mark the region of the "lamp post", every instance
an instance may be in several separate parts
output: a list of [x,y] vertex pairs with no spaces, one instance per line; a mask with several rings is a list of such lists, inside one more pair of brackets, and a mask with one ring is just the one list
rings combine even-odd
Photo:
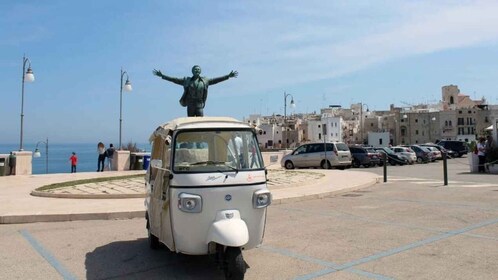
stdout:
[[36,144],[35,151],[33,155],[33,157],[38,158],[42,155],[41,154],[38,148],[38,146],[40,143],[44,143],[45,144],[46,162],[46,174],[48,174],[48,155],[49,157],[48,148],[48,139],[47,137],[46,141],[40,141]]
[[[128,73],[121,68],[121,73],[120,78],[121,76],[120,87],[120,110],[119,129],[119,150],[123,149],[122,148],[122,96],[123,88],[124,86],[124,90],[130,92],[128,91],[132,91],[132,88],[131,83],[129,80]],[[126,75],[126,81],[124,85],[123,87],[123,80],[124,75]]]
[[364,130],[363,123],[363,119],[362,115],[363,110],[363,106],[366,106],[367,108],[367,112],[369,112],[369,108],[367,104],[361,103],[360,104],[360,132],[361,140],[361,144],[364,144],[363,131]]
[[[33,72],[31,66],[31,61],[25,56],[23,56],[23,63],[22,82],[21,103],[21,115],[20,140],[20,145],[19,150],[23,152],[23,121],[24,115],[23,111],[24,103],[24,87],[25,81],[29,82],[33,82],[35,80]],[[26,64],[29,63],[28,65],[28,69],[26,71]]]
[[287,101],[287,97],[289,96],[291,97],[291,101],[290,104],[291,108],[295,108],[295,103],[291,94],[286,94],[286,92],[284,92],[284,121],[285,141],[285,147],[287,150],[287,128],[286,113]]
[[404,113],[403,118],[408,124],[407,125],[408,143],[409,142],[408,144],[411,144],[410,137],[411,139],[411,132],[409,128],[410,128],[408,116],[409,115],[405,114]]
[[397,138],[397,132],[398,122],[395,116],[394,121],[394,135],[393,146],[397,146],[398,139]]
[[429,121],[429,142],[431,142],[431,138],[432,130],[431,132],[432,128],[432,122],[436,120],[436,118],[434,117],[430,118],[430,114],[429,116],[430,120]]

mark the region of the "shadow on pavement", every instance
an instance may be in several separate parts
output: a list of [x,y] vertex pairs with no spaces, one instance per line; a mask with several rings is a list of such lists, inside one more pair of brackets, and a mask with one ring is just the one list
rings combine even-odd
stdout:
[[146,279],[150,280],[155,279],[224,279],[223,273],[216,265],[213,258],[209,256],[193,256],[178,254],[171,252],[166,248],[155,250],[150,249],[146,238],[134,240],[114,242],[97,248],[93,251],[86,254],[85,266],[86,270],[86,279]]

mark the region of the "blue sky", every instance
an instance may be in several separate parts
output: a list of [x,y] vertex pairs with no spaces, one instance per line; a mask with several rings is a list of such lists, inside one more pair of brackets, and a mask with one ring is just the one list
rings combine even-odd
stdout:
[[422,103],[440,99],[442,85],[455,84],[474,99],[484,97],[492,104],[498,103],[498,1],[147,1],[21,1],[0,1],[0,81],[2,85],[0,107],[0,143],[19,143],[20,126],[22,54],[30,58],[36,81],[25,85],[24,124],[24,143],[32,143],[48,138],[51,143],[66,143],[119,142],[119,87],[121,67],[128,72],[134,90],[130,93],[123,93],[123,141],[146,142],[151,132],[159,124],[180,116],[186,116],[186,110],[177,103],[183,90],[180,86],[161,80],[151,74],[154,68],[174,77],[190,76],[192,65],[199,64],[205,76],[216,77],[228,74],[232,69],[240,72],[238,77],[210,87],[205,116],[224,115],[241,119],[251,114],[284,114],[284,92],[291,93],[296,103],[295,113],[313,112],[334,103],[348,108],[351,103],[364,102],[372,110],[388,110],[389,104]]

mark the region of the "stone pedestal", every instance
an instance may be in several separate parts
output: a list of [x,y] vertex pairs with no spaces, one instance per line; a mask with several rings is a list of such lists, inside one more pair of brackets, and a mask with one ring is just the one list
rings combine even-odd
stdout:
[[16,155],[15,175],[31,175],[32,173],[32,158],[33,152],[29,151],[16,151],[12,152]]
[[471,152],[467,154],[467,155],[469,162],[470,172],[473,173],[477,173],[478,171],[479,160],[478,155],[473,152]]
[[120,171],[129,170],[130,162],[130,151],[118,150],[117,149],[114,153],[113,161],[114,165],[113,167],[116,171]]

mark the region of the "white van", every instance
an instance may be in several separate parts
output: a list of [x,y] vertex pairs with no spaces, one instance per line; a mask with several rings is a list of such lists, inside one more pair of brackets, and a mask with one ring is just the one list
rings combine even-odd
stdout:
[[289,154],[283,157],[281,161],[281,166],[288,169],[307,167],[320,167],[324,169],[333,168],[337,168],[341,169],[350,168],[352,164],[352,157],[348,146],[341,142],[336,142],[332,143],[312,143],[304,144],[298,147]]

